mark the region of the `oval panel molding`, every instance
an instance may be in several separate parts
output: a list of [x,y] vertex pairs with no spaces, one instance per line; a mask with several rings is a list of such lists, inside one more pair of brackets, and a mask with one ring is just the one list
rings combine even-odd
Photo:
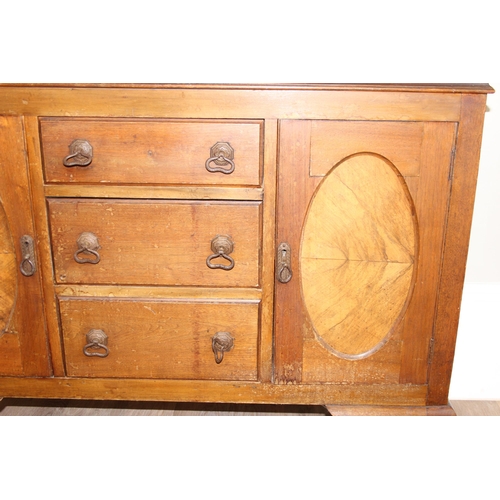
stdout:
[[4,333],[9,326],[9,322],[13,309],[16,295],[17,277],[17,267],[15,250],[11,234],[8,225],[7,217],[0,199],[0,335]]
[[413,202],[403,177],[392,163],[380,156],[372,153],[359,153],[343,160],[328,173],[316,189],[306,216],[300,248],[300,274],[303,299],[318,341],[331,352],[344,359],[362,359],[379,350],[386,342],[404,314],[411,295],[418,243],[418,228]]

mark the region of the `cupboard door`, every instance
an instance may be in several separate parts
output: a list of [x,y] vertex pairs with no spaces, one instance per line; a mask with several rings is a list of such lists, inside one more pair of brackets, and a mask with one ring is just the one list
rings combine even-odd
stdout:
[[456,132],[456,123],[414,122],[384,122],[290,121],[280,123],[280,143],[278,203],[275,339],[276,378],[277,383],[348,383],[423,384],[427,382],[428,353],[431,342],[450,187],[450,171]]
[[0,117],[0,375],[46,376],[51,374],[44,317],[40,277],[36,253],[36,244],[32,219],[28,183],[27,159],[25,155],[23,126],[22,119],[15,117]]

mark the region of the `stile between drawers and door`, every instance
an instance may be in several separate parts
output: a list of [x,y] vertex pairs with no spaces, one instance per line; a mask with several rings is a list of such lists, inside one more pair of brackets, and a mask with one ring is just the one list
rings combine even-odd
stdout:
[[[1,145],[0,158],[0,233],[2,237],[0,307],[0,396],[20,397],[313,404],[326,405],[333,414],[353,413],[452,414],[448,394],[465,267],[487,93],[494,91],[487,85],[185,85],[53,85],[1,85],[0,90]],[[26,235],[34,239],[33,255],[19,242]],[[32,263],[37,265],[32,277],[20,272]]]

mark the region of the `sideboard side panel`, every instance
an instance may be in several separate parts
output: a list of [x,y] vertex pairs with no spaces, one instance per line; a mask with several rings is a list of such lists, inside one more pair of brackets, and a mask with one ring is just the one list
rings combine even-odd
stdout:
[[459,126],[453,174],[453,178],[441,277],[436,315],[433,344],[433,356],[430,358],[428,405],[446,404],[451,376],[465,271],[475,195],[486,100],[486,95],[464,95]]

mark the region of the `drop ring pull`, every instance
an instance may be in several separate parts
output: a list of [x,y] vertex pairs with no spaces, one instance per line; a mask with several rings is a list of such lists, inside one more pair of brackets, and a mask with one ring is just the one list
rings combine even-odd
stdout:
[[[218,235],[211,241],[211,247],[213,254],[208,257],[206,261],[207,266],[212,269],[222,269],[228,271],[234,268],[235,262],[233,258],[229,254],[233,253],[234,246],[233,242],[229,236],[222,235]],[[229,264],[216,263],[212,262],[219,258],[225,259]]]
[[70,154],[63,159],[63,165],[66,167],[82,166],[83,167],[88,166],[92,162],[93,156],[93,149],[91,145],[87,140],[81,139],[76,139],[69,145]]
[[[87,263],[96,264],[100,262],[100,256],[98,250],[102,247],[100,247],[98,239],[96,235],[90,232],[84,232],[80,234],[77,240],[77,244],[78,248],[74,255],[74,259],[77,263],[82,264]],[[80,254],[90,254],[92,257],[81,257]]]
[[218,172],[225,174],[231,174],[235,170],[234,155],[234,151],[230,144],[225,142],[218,142],[210,149],[210,157],[205,164],[206,170],[213,173]]

